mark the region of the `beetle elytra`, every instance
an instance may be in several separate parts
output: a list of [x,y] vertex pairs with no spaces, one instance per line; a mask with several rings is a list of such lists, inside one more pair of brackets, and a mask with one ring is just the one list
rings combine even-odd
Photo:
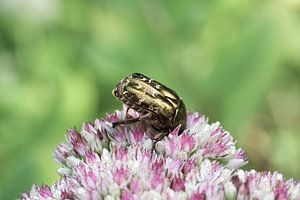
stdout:
[[162,84],[142,74],[138,73],[133,73],[122,80],[118,83],[116,87],[112,92],[115,97],[120,100],[130,108],[140,113],[139,118],[127,119],[113,123],[113,127],[123,124],[128,124],[137,122],[142,120],[146,121],[156,130],[163,133],[163,134],[156,136],[154,139],[160,140],[163,136],[167,134],[170,130],[175,128],[179,125],[181,125],[180,132],[184,130],[186,126],[186,111],[185,106],[181,98],[177,94],[176,92]]

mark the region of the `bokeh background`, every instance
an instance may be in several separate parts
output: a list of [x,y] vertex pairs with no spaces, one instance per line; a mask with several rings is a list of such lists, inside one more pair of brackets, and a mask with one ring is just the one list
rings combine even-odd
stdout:
[[300,1],[296,0],[221,0],[178,1],[140,0],[133,1],[113,0],[101,1],[92,0],[88,1],[78,0],[67,1],[53,0],[0,0],[0,178],[0,199],[16,199],[20,193],[30,189],[32,183],[41,184],[50,184],[57,180],[56,170],[59,166],[54,161],[52,154],[57,145],[64,140],[64,134],[67,128],[75,126],[80,129],[82,122],[93,120],[122,106],[110,93],[119,80],[130,73],[140,72],[164,83],[181,94],[189,111],[198,111],[208,116],[211,122],[220,121],[225,129],[229,130],[238,141],[238,146],[245,147],[251,163],[245,168],[255,168],[259,170],[277,170],[284,173],[286,177],[300,178],[300,7]]

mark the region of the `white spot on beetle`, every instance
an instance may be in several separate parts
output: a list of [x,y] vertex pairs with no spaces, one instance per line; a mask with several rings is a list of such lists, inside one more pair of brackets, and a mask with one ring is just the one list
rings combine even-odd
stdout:
[[155,86],[156,89],[161,89],[161,85],[158,84],[156,85]]

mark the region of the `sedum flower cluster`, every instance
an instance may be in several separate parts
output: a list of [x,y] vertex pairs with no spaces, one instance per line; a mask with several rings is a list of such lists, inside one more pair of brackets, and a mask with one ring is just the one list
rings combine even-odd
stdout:
[[26,200],[71,199],[95,200],[102,199],[107,200],[120,199],[124,200],[151,199],[165,199],[169,200],[184,199],[197,200],[214,199],[300,199],[300,184],[292,179],[286,181],[280,173],[245,171],[239,168],[247,163],[246,155],[243,149],[237,148],[231,135],[221,127],[219,122],[210,124],[205,116],[198,113],[189,113],[187,117],[187,125],[185,130],[179,135],[180,126],[176,128],[160,141],[153,141],[153,137],[156,133],[144,122],[120,126],[113,128],[111,123],[131,117],[138,117],[138,113],[125,107],[121,110],[109,115],[102,119],[98,119],[91,123],[85,123],[80,132],[75,129],[69,129],[66,135],[66,141],[58,146],[54,153],[56,161],[62,165],[57,171],[61,178],[51,186],[44,185],[40,186],[33,185],[31,191],[22,194],[20,198]]

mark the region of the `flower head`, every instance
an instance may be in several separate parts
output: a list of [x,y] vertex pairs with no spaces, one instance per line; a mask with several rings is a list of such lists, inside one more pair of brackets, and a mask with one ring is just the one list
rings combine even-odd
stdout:
[[[62,178],[51,186],[33,186],[31,191],[22,195],[20,199],[120,199],[124,200],[147,199],[214,199],[239,198],[244,199],[261,198],[295,199],[300,198],[300,188],[299,183],[291,180],[284,181],[281,174],[275,173],[261,173],[254,171],[249,172],[236,169],[248,163],[244,149],[236,148],[235,142],[229,132],[225,131],[218,123],[209,124],[207,118],[197,113],[189,113],[187,117],[187,128],[179,135],[180,126],[176,128],[160,141],[156,143],[152,141],[151,136],[156,133],[145,123],[138,123],[112,128],[111,123],[125,119],[126,107],[124,110],[109,114],[105,118],[96,120],[92,123],[85,123],[80,132],[71,128],[67,133],[65,143],[59,145],[54,154],[56,159],[61,165],[57,172]],[[137,117],[138,113],[130,110],[129,115]]]

